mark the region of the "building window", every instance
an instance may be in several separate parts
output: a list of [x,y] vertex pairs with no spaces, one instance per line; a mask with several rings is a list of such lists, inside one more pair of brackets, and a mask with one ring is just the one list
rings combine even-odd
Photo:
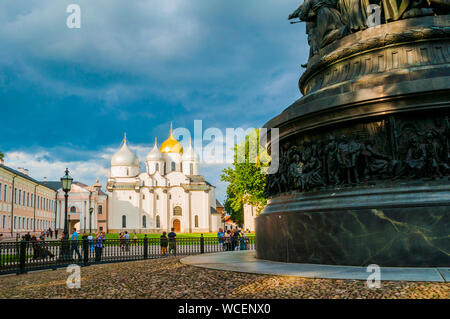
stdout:
[[122,217],[122,228],[126,228],[126,217],[124,214]]
[[198,228],[199,226],[199,220],[198,215],[195,215],[195,226],[194,227]]
[[102,205],[99,205],[98,208],[98,214],[102,214]]
[[176,170],[176,166],[175,162],[171,162],[171,171],[175,171]]
[[143,216],[143,228],[146,228],[146,216]]
[[6,203],[7,199],[7,185],[5,185],[4,188],[4,195],[3,193],[4,197],[4,200]]
[[103,227],[99,227],[99,230],[102,231],[103,231]]
[[159,171],[159,163],[156,163],[155,168],[156,171]]
[[21,205],[21,204],[22,194],[21,196],[22,192],[23,191],[19,190],[19,197],[18,195],[19,199],[19,205]]
[[143,200],[145,200],[145,193],[143,196]]
[[0,182],[0,201],[2,198],[2,185]]
[[180,216],[182,215],[182,211],[181,207],[177,206],[175,207],[174,207],[173,211],[173,215],[176,216]]
[[70,209],[70,213],[76,213],[76,207],[74,206],[73,205]]
[[156,228],[160,228],[160,216],[158,216],[160,215],[156,216]]

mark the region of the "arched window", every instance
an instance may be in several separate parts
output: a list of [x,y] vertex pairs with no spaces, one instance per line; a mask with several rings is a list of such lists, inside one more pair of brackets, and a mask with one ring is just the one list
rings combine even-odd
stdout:
[[173,215],[176,216],[180,216],[182,215],[182,211],[181,207],[177,206],[175,207],[174,207],[173,211]]
[[146,228],[146,216],[143,216],[143,221],[142,219],[143,224],[143,228]]
[[158,171],[159,171],[159,163],[156,163],[155,166],[155,170]]
[[99,205],[98,208],[98,214],[102,214],[102,205]]
[[160,228],[160,216],[158,216],[160,215],[156,216],[156,228]]
[[73,205],[70,209],[70,213],[76,213],[76,207],[74,206]]
[[126,217],[124,214],[122,217],[122,228],[126,228]]
[[190,169],[189,174],[192,175],[194,174],[194,167],[192,163],[190,163]]
[[171,162],[171,171],[175,171],[176,170],[176,166],[175,162]]
[[199,220],[198,215],[195,215],[195,227],[198,228],[199,226]]

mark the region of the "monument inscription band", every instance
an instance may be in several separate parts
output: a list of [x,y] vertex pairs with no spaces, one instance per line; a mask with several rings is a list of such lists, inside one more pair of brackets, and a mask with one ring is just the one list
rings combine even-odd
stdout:
[[368,27],[367,7],[370,1],[334,0],[306,0],[289,18],[306,22],[310,56],[299,82],[300,90],[304,96],[266,124],[266,128],[279,128],[280,140],[280,163],[278,172],[268,176],[266,193],[269,197],[268,205],[257,219],[257,258],[279,261],[364,266],[375,264],[382,266],[450,266],[450,51],[450,1],[381,1],[381,26]]

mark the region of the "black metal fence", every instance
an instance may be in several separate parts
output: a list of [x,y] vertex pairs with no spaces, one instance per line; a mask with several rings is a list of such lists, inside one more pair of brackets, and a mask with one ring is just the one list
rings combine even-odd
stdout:
[[250,236],[243,239],[228,238],[221,242],[215,237],[201,237],[192,238],[178,238],[174,241],[168,240],[166,248],[161,242],[160,238],[127,239],[113,239],[93,240],[85,239],[77,241],[70,240],[66,241],[59,240],[7,242],[0,243],[0,274],[14,273],[21,274],[31,270],[48,269],[54,269],[72,264],[78,264],[82,266],[87,266],[91,264],[105,263],[162,258],[172,256],[194,255],[198,254],[237,250],[243,248],[250,250],[255,250],[255,236]]

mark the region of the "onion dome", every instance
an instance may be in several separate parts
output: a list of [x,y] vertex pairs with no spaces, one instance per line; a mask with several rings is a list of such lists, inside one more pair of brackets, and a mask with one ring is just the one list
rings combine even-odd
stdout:
[[126,132],[125,135],[121,149],[112,156],[111,162],[111,166],[139,166],[139,160],[137,156],[130,150],[129,149],[127,145]]
[[182,160],[185,161],[198,161],[198,156],[192,146],[192,143],[190,139],[189,147],[184,153],[182,157]]
[[151,151],[150,151],[146,157],[146,160],[149,161],[160,161],[162,158],[162,154],[159,149],[157,145],[157,140],[155,137],[155,142],[154,146]]
[[183,154],[183,148],[180,142],[176,140],[173,136],[172,124],[171,122],[170,134],[169,138],[161,144],[160,151],[163,153],[176,153]]

